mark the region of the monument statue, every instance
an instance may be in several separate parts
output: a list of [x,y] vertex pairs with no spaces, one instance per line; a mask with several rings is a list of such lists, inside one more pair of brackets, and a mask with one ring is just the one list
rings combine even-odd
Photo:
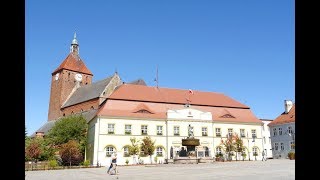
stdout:
[[193,130],[193,126],[192,128],[190,124],[189,123],[188,130],[188,138],[194,138]]

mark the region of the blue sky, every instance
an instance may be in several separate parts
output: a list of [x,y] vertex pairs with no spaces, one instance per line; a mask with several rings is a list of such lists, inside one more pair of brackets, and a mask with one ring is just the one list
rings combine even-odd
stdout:
[[75,0],[64,1],[60,0],[52,1],[34,1],[26,0],[25,30],[25,55],[26,61],[25,68],[25,122],[29,136],[47,121],[50,92],[51,74],[62,62],[68,55],[71,42],[75,31],[80,47],[80,56],[94,75],[93,82],[101,80],[111,75],[117,70],[123,81],[132,81],[142,77],[149,86],[155,86],[156,69],[158,65],[159,86],[163,87],[217,92],[222,93],[250,107],[254,114],[261,119],[274,119],[284,111],[284,100],[295,100],[295,89],[294,0],[245,0],[241,1],[235,0],[220,1],[216,0],[116,0],[79,1]]

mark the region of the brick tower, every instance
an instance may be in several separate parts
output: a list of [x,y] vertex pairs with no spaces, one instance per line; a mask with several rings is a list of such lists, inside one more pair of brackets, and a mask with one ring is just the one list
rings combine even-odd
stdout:
[[71,43],[70,52],[64,61],[60,65],[57,69],[53,71],[51,81],[51,85],[50,98],[48,116],[48,121],[55,120],[63,115],[61,108],[62,106],[75,90],[82,85],[91,84],[93,75],[89,69],[85,65],[79,55],[79,46],[78,42],[76,38],[76,32],[74,38]]

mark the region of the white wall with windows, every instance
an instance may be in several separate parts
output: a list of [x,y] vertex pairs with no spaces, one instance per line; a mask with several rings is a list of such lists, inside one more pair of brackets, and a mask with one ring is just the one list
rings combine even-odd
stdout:
[[[158,155],[157,159],[157,163],[164,163],[166,158],[170,159],[170,149],[173,148],[173,159],[182,148],[182,139],[188,137],[188,126],[193,127],[194,138],[200,139],[200,147],[203,151],[202,156],[213,158],[218,151],[224,153],[222,148],[219,148],[221,142],[221,138],[226,138],[228,133],[236,133],[242,136],[244,146],[248,147],[248,151],[250,155],[251,160],[254,160],[253,156],[253,152],[258,152],[257,160],[261,159],[261,155],[263,147],[262,142],[261,130],[261,124],[247,123],[235,123],[217,122],[207,117],[212,117],[211,112],[204,112],[190,108],[178,110],[169,110],[167,119],[118,118],[112,117],[97,117],[89,122],[88,137],[89,140],[86,152],[86,159],[90,160],[91,164],[95,164],[99,163],[103,166],[108,166],[110,163],[110,156],[113,151],[117,152],[118,164],[122,165],[126,164],[127,159],[131,165],[138,161],[131,156],[128,156],[128,147],[131,143],[130,138],[134,137],[138,140],[142,139],[146,136],[150,136],[155,142],[156,149],[151,159],[155,164],[154,157]],[[139,157],[146,164],[150,164],[150,157]],[[245,158],[248,160],[249,156]]]
[[[239,135],[243,141],[243,145],[245,146],[246,150],[245,152],[247,156],[243,159],[246,160],[256,160],[254,159],[261,160],[262,158],[262,149],[263,151],[262,140],[263,140],[261,134],[257,133],[262,131],[262,127],[261,124],[239,123],[216,122],[215,122],[213,124],[214,133],[213,134],[214,143],[213,141],[214,147],[214,152],[213,156],[214,156],[221,151],[224,155],[225,153],[222,148],[221,145],[221,139],[225,140],[230,133],[234,133]],[[239,159],[237,160],[242,160],[241,154],[239,153],[237,158]],[[254,155],[253,152],[257,152],[257,154],[256,159]],[[236,155],[231,158],[236,161]]]
[[273,158],[272,150],[271,139],[270,134],[271,136],[270,126],[269,128],[268,124],[273,121],[272,120],[266,119],[261,119],[262,123],[263,122],[262,130],[263,146],[264,151],[265,149],[265,154],[267,158]]

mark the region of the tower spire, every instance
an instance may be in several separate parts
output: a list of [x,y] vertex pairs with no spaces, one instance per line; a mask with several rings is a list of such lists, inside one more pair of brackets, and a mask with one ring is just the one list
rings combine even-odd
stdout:
[[71,44],[70,51],[71,52],[77,55],[79,54],[79,46],[78,42],[76,38],[76,31],[74,34],[74,37]]

